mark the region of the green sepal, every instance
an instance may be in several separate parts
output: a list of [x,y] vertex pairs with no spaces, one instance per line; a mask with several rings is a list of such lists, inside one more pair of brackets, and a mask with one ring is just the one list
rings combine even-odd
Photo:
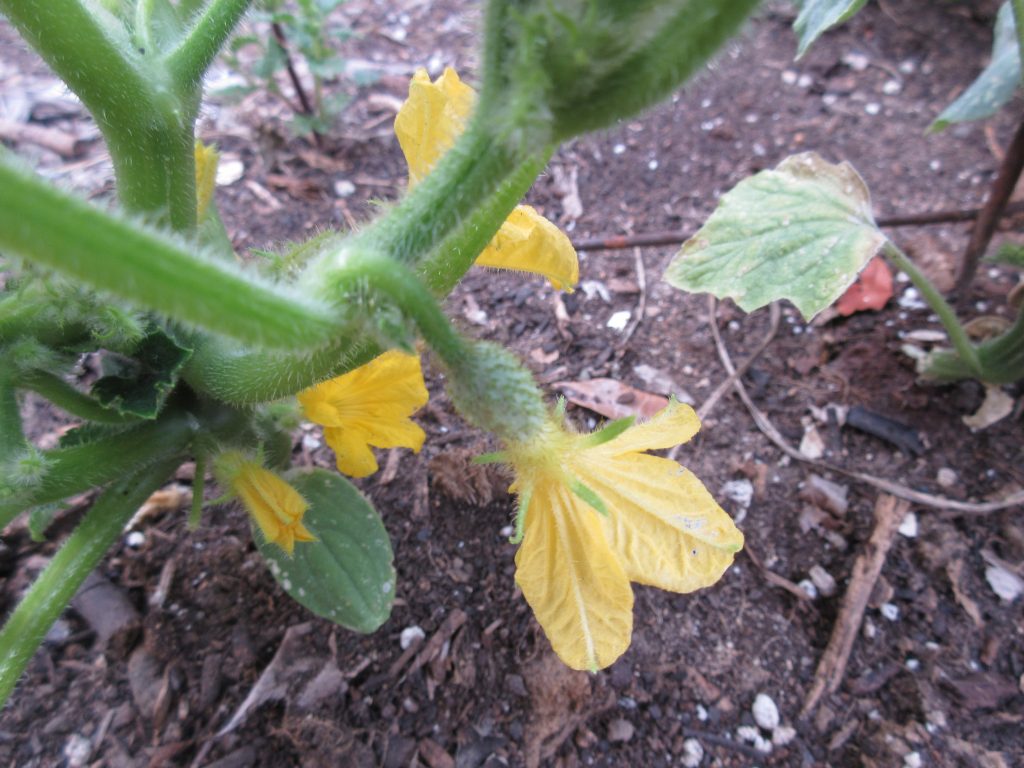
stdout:
[[519,494],[515,517],[514,530],[514,535],[509,539],[509,543],[516,545],[521,543],[525,534],[525,523],[532,497],[532,488],[529,488]]
[[869,190],[855,169],[846,162],[835,165],[810,152],[789,157],[772,170],[763,171],[743,181],[722,197],[718,207],[706,224],[684,244],[666,272],[666,280],[675,287],[692,292],[708,292],[720,298],[731,298],[748,313],[783,297],[792,301],[805,318],[810,318],[839,299],[887,240],[873,221]]
[[990,63],[967,89],[937,117],[929,127],[929,132],[940,131],[952,123],[983,119],[993,115],[1012,98],[1021,81],[1021,62],[1014,17],[1010,3],[1006,2],[1000,8],[995,26],[993,49]]
[[608,510],[605,504],[601,498],[597,493],[577,479],[573,478],[570,483],[570,490],[579,498],[590,506],[596,511],[603,516],[608,516]]
[[471,463],[478,465],[508,463],[508,453],[501,451],[482,454],[473,458]]
[[58,512],[67,508],[66,504],[59,502],[54,502],[34,507],[29,511],[28,524],[29,535],[32,541],[39,543],[45,540],[45,531],[53,521]]
[[353,485],[339,475],[320,469],[288,474],[288,480],[309,504],[302,521],[306,528],[318,539],[314,542],[296,542],[291,558],[278,545],[266,542],[254,523],[253,534],[261,554],[267,560],[274,578],[291,597],[317,615],[357,632],[370,633],[389,618],[395,591],[395,573],[390,540],[378,513]]
[[602,445],[616,438],[634,424],[636,420],[636,415],[618,419],[607,423],[599,430],[586,437],[583,444],[587,447],[594,447]]
[[813,43],[827,30],[852,18],[865,4],[867,0],[803,0],[801,10],[792,27],[799,37],[797,59],[802,58]]
[[123,414],[129,414],[148,419],[155,418],[175,385],[180,371],[191,356],[192,350],[177,343],[172,337],[162,330],[155,330],[141,340],[131,358],[112,354],[104,356],[103,363],[106,374],[93,385],[92,393],[101,404]]

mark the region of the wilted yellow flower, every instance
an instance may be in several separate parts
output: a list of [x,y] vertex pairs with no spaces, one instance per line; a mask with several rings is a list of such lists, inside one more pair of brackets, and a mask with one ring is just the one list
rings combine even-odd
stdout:
[[559,657],[573,669],[594,671],[611,665],[629,646],[632,631],[633,581],[684,594],[711,585],[719,579],[743,545],[743,535],[695,476],[674,461],[643,453],[688,441],[701,427],[691,407],[674,401],[649,421],[626,429],[618,422],[593,435],[572,434],[553,421],[530,442],[510,446],[502,455],[516,471],[512,490],[519,495],[522,539],[516,558],[516,581]]
[[256,522],[267,541],[278,544],[289,556],[293,554],[295,542],[313,542],[317,539],[301,522],[308,506],[307,502],[290,484],[273,472],[233,451],[218,457],[217,464],[218,473],[234,494],[239,497],[246,509]]
[[378,464],[370,446],[381,448],[407,447],[418,453],[426,435],[409,417],[429,400],[418,356],[391,350],[355,370],[300,392],[298,398],[307,419],[323,426],[325,440],[335,452],[338,470],[350,476],[363,478],[378,470]]
[[[409,167],[409,187],[413,187],[421,181],[462,132],[476,99],[474,90],[461,81],[454,69],[446,68],[444,73],[433,83],[424,69],[417,70],[410,84],[409,96],[396,117],[395,131]],[[527,205],[519,205],[475,262],[479,265],[525,271],[543,275],[559,290],[572,290],[579,278],[578,259],[569,239],[553,224]]]

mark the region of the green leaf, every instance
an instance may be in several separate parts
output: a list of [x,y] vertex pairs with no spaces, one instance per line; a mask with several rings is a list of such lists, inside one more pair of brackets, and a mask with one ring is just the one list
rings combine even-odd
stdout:
[[865,4],[866,0],[803,0],[801,10],[793,25],[794,30],[799,38],[797,58],[802,58],[809,48],[825,31],[852,18]]
[[995,253],[986,257],[985,261],[1002,264],[1010,266],[1024,268],[1024,245],[1013,243],[1004,243]]
[[929,131],[940,131],[952,123],[984,119],[994,114],[1011,99],[1021,79],[1020,53],[1017,40],[1014,19],[1010,3],[1002,4],[997,17],[991,62],[971,85],[953,103],[949,105],[929,127]]
[[103,361],[104,371],[110,371],[93,385],[92,394],[105,406],[124,414],[130,414],[149,419],[155,418],[177,381],[178,375],[192,354],[192,350],[181,346],[162,330],[156,330],[144,338],[130,358],[113,354],[105,356]]
[[254,537],[276,580],[291,597],[317,615],[358,632],[367,633],[374,631],[389,618],[395,590],[395,574],[391,544],[379,515],[353,485],[337,474],[319,468],[308,472],[289,474],[289,480],[309,504],[302,523],[318,538],[316,542],[297,542],[291,558],[277,545],[265,542],[254,525]]
[[701,230],[688,240],[667,270],[665,279],[676,288],[731,298],[748,312],[780,299],[790,299],[807,319],[837,301],[886,240],[872,218],[869,191],[856,170],[846,162],[834,166],[813,152],[788,157],[776,169],[764,171],[742,182],[722,197],[719,206]]

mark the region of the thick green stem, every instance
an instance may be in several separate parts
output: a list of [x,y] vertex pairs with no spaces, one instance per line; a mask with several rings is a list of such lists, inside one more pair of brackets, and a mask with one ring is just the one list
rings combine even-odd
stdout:
[[941,350],[929,355],[923,372],[926,377],[939,381],[953,381],[968,378],[977,378],[984,382],[997,385],[1014,383],[1024,379],[1024,313],[1019,313],[1013,325],[999,336],[981,343],[976,348],[982,372],[978,375],[968,367],[957,353],[951,350]]
[[122,479],[103,493],[37,579],[10,616],[0,633],[0,707],[6,702],[20,676],[48,630],[74,595],[88,574],[96,567],[103,555],[118,538],[127,522],[138,508],[174,471],[179,458],[168,458]]
[[138,417],[126,415],[105,407],[99,402],[78,390],[62,378],[49,372],[41,370],[33,370],[18,375],[17,382],[19,387],[32,390],[71,415],[91,421],[108,424],[126,424],[138,421]]
[[0,246],[143,308],[158,311],[173,319],[227,335],[246,343],[294,349],[308,349],[327,344],[339,331],[334,310],[284,288],[267,283],[217,257],[197,255],[190,244],[92,206],[10,166],[0,163]]
[[[485,138],[481,128],[466,132],[435,169],[395,210],[354,239],[344,240],[306,270],[309,291],[319,287],[319,276],[344,260],[343,253],[359,251],[385,255],[413,266],[438,298],[450,292],[528,190],[550,156],[551,148],[544,148],[520,160],[502,150],[491,156],[477,154],[487,152],[493,140]],[[241,349],[219,338],[201,340],[183,375],[192,387],[224,402],[244,406],[279,399],[368,362],[382,350],[370,340],[357,337],[354,329],[347,335],[339,335],[333,343],[310,354],[287,354]],[[457,195],[441,180],[441,174],[458,180]]]
[[[16,391],[11,376],[4,374],[0,374],[0,469],[11,458],[21,452],[25,447],[19,408],[16,395]],[[0,477],[0,489],[5,481]]]
[[176,411],[167,413],[155,422],[147,422],[107,437],[76,446],[44,452],[42,456],[47,465],[47,471],[41,482],[25,497],[0,501],[0,530],[20,512],[32,506],[59,501],[70,496],[121,478],[151,464],[182,453],[197,428],[194,418],[187,413]]
[[179,231],[189,231],[195,227],[196,206],[194,185],[193,124],[198,107],[197,92],[184,96],[172,88],[165,71],[156,65],[153,53],[135,49],[122,22],[95,4],[86,4],[77,0],[48,0],[44,2],[26,2],[22,0],[0,0],[0,10],[85,104],[106,139],[116,173],[120,200],[126,210],[153,214]]
[[907,274],[924,299],[940,319],[957,353],[975,377],[981,374],[981,365],[975,348],[964,329],[960,324],[953,309],[927,278],[900,249],[888,240],[884,248],[886,254],[896,267]]
[[253,0],[212,0],[199,16],[183,41],[166,58],[166,64],[173,80],[183,92],[189,92],[199,84],[204,74],[250,5]]

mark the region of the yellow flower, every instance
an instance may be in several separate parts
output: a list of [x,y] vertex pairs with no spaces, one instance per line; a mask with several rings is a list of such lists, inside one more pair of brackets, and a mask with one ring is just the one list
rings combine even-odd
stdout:
[[573,669],[594,671],[609,666],[628,648],[632,630],[632,581],[684,594],[711,585],[719,579],[744,543],[742,534],[695,476],[672,460],[643,453],[688,441],[701,427],[691,407],[674,401],[648,422],[625,429],[617,423],[594,435],[574,435],[552,421],[534,440],[509,447],[501,456],[512,465],[516,478],[512,490],[519,494],[522,541],[516,556],[516,581],[559,657]]
[[[421,181],[462,132],[475,103],[476,95],[472,88],[462,82],[452,68],[446,68],[444,73],[433,83],[424,69],[417,70],[410,84],[409,96],[396,117],[395,131],[409,167],[409,189]],[[475,262],[480,265],[531,272],[545,276],[556,289],[571,291],[579,278],[578,260],[570,241],[558,228],[528,205],[519,205]]]
[[230,452],[219,457],[217,462],[218,470],[234,494],[240,498],[246,509],[256,522],[267,541],[277,544],[290,556],[294,550],[295,542],[313,542],[317,539],[301,522],[308,505],[304,498],[289,484],[273,472],[235,452]]
[[428,401],[428,393],[424,384],[418,357],[393,350],[384,353],[369,363],[348,373],[305,390],[297,396],[307,419],[323,426],[325,440],[335,452],[338,470],[353,477],[365,477],[377,471],[378,465],[370,446],[381,448],[407,447],[418,453],[425,438],[423,430],[410,419],[411,415]]

